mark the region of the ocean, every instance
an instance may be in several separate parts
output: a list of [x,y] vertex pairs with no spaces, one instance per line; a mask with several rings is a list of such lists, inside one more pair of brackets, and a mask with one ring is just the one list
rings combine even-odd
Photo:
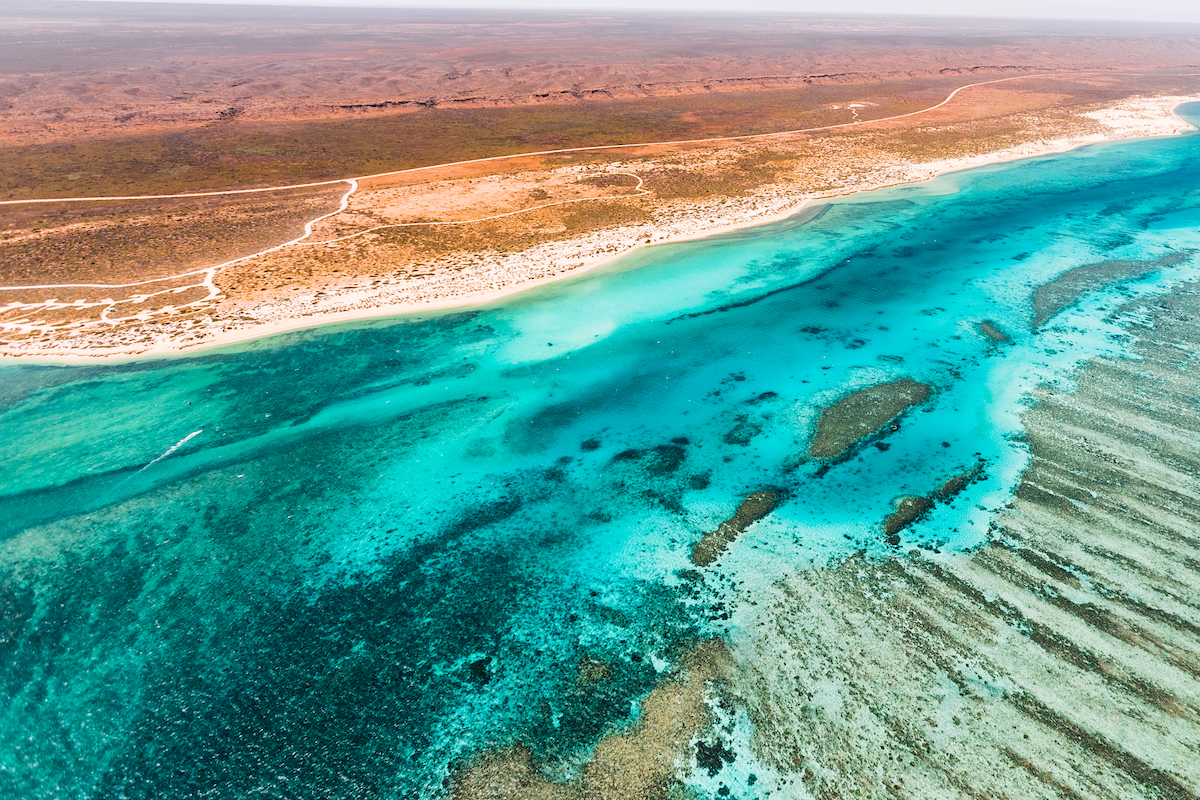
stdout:
[[[729,586],[745,595],[785,574],[860,556],[875,560],[966,551],[987,542],[1029,459],[1020,420],[1035,386],[1070,388],[1074,369],[1091,357],[1124,353],[1129,299],[1163,293],[1200,272],[1200,135],[1189,135],[1093,146],[818,203],[784,221],[702,240],[647,248],[584,274],[479,307],[306,330],[172,358],[95,366],[0,365],[0,795],[8,797],[443,797],[453,772],[479,754],[520,741],[549,776],[569,781],[603,735],[637,722],[640,701],[700,640],[746,636],[726,603]],[[815,454],[811,445],[823,412],[854,393],[903,380],[925,385],[929,395],[835,454]],[[739,533],[710,565],[693,564],[693,548],[757,491],[777,497],[773,509]],[[902,497],[928,498],[922,515],[897,527],[886,522]],[[723,784],[737,798],[771,791],[743,769]],[[700,797],[716,791],[701,776],[691,786]]]

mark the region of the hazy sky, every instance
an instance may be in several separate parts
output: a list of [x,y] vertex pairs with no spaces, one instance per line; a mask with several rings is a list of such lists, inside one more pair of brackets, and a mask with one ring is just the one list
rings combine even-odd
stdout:
[[[668,9],[684,11],[741,12],[754,10],[811,13],[856,13],[896,15],[912,14],[946,16],[1004,17],[1167,21],[1200,23],[1200,3],[1195,0],[995,0],[988,2],[952,0],[787,0],[419,0],[412,2],[401,0],[251,0],[255,4],[384,7],[420,6],[425,7],[531,8],[564,9]],[[182,2],[218,2],[241,3],[247,0],[176,0]]]

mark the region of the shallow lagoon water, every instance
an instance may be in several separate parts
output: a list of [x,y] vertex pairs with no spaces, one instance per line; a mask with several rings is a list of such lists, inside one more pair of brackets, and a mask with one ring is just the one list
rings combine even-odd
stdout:
[[[0,794],[27,797],[439,796],[452,767],[485,748],[523,740],[554,774],[569,776],[603,732],[635,718],[637,699],[697,636],[743,635],[729,609],[700,587],[689,561],[692,545],[760,488],[781,490],[783,504],[741,536],[710,571],[747,584],[851,554],[970,549],[989,536],[990,510],[1007,502],[1027,459],[1018,422],[1026,391],[1042,381],[1065,382],[1081,359],[1122,350],[1121,304],[1200,275],[1199,258],[1088,295],[1034,334],[1031,292],[1071,267],[1115,259],[1150,260],[1200,247],[1199,135],[1092,147],[832,201],[775,224],[707,240],[648,249],[585,275],[470,311],[300,332],[190,357],[101,367],[0,366],[0,670]],[[862,387],[906,377],[932,385],[933,399],[904,416],[897,431],[830,467],[803,458],[819,409]],[[880,524],[900,495],[923,494],[978,463],[987,476],[887,545]],[[763,792],[744,783],[745,761],[701,790],[729,781],[738,797]],[[610,665],[604,681],[579,681],[589,660]],[[1000,346],[978,330],[987,319],[1014,339]]]

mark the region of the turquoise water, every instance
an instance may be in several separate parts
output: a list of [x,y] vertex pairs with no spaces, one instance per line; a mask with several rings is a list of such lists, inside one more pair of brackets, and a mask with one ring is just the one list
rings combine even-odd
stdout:
[[[956,551],[987,540],[992,510],[1007,502],[1027,458],[1018,420],[1031,386],[1068,379],[1079,360],[1123,348],[1121,303],[1200,275],[1199,258],[1088,295],[1033,334],[1030,293],[1068,268],[1113,259],[1150,260],[1200,247],[1200,135],[1093,147],[833,201],[781,223],[698,242],[648,249],[603,269],[472,311],[296,333],[192,357],[100,367],[0,366],[0,795],[15,797],[440,797],[449,770],[482,749],[522,740],[555,775],[570,776],[602,733],[636,718],[636,701],[697,637],[745,635],[712,585],[758,585],[778,574],[859,552]],[[898,430],[831,467],[804,459],[818,410],[857,389],[906,376],[932,385],[934,398],[902,419]],[[731,515],[744,495],[767,487],[783,492],[782,505],[742,535],[703,580],[688,561],[693,543]],[[986,477],[888,544],[880,525],[899,495],[924,494],[979,463]],[[611,675],[593,684],[578,680],[588,659],[608,663]],[[1001,347],[978,332],[987,319],[1014,339]],[[756,796],[732,766],[727,779],[735,796]]]

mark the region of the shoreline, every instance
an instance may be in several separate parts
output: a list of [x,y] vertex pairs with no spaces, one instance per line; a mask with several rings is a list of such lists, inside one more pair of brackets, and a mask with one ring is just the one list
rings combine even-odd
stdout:
[[[529,261],[532,251],[543,250],[543,263],[580,257],[580,240],[596,239],[595,252],[574,266],[527,280],[518,280],[496,288],[447,296],[440,299],[384,303],[363,308],[287,315],[237,328],[221,330],[202,341],[190,342],[169,339],[132,353],[101,349],[49,348],[58,351],[23,354],[0,353],[0,365],[47,365],[113,364],[194,356],[246,342],[311,328],[487,306],[514,295],[585,274],[645,248],[709,238],[789,219],[812,204],[903,185],[921,184],[941,176],[977,168],[1063,153],[1094,144],[1181,135],[1198,129],[1175,113],[1182,104],[1200,101],[1200,97],[1130,97],[1097,110],[1079,114],[1108,127],[1110,132],[1037,140],[982,154],[961,156],[928,162],[888,165],[850,179],[849,185],[828,192],[805,194],[780,193],[751,197],[749,211],[722,224],[706,226],[695,223],[700,216],[709,216],[699,204],[693,207],[691,225],[686,220],[673,226],[685,229],[659,237],[639,230],[637,243],[613,253],[611,239],[623,237],[620,228],[557,242],[546,242],[514,255]],[[341,299],[354,296],[348,291]]]

